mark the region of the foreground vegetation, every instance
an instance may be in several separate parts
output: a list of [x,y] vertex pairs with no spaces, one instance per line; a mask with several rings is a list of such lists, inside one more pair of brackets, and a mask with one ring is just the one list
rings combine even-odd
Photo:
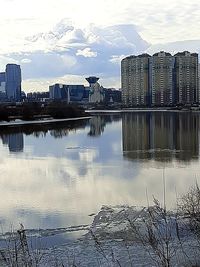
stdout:
[[36,102],[29,102],[31,103],[10,104],[1,104],[0,107],[0,121],[9,121],[17,119],[27,120],[31,120],[43,118],[47,118],[49,117],[57,119],[66,118],[71,118],[80,117],[85,115],[85,113],[83,109],[76,105],[70,104],[68,104],[64,102],[51,102],[44,104]]
[[[178,266],[196,267],[200,266],[200,190],[197,183],[183,196],[177,202],[177,211],[167,211],[165,204],[161,205],[158,200],[154,199],[154,205],[139,210],[130,208],[123,208],[116,214],[112,208],[104,207],[95,218],[83,243],[83,250],[75,252],[76,247],[66,247],[65,251],[60,248],[46,250],[42,248],[39,238],[33,247],[33,243],[26,235],[26,231],[22,224],[20,230],[9,235],[5,240],[7,245],[5,248],[0,250],[1,266],[31,267],[42,266],[122,266],[161,266],[165,267]],[[131,209],[135,211],[132,214]]]

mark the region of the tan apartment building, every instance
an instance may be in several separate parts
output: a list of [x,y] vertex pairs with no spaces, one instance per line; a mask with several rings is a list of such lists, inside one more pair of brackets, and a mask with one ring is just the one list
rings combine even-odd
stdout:
[[156,53],[151,57],[150,62],[150,75],[151,79],[150,83],[151,89],[150,88],[151,94],[151,104],[154,106],[162,106],[166,105],[168,106],[173,104],[174,100],[173,94],[174,90],[174,83],[173,79],[174,75],[174,59],[172,55],[163,51]]
[[199,82],[198,59],[198,54],[185,51],[177,53],[173,56],[169,53],[162,51],[151,56],[147,54],[143,54],[138,56],[130,56],[123,59],[121,63],[122,98],[122,101],[125,106],[170,106],[176,104],[189,104],[200,103],[200,87]]
[[121,65],[121,69],[122,91],[122,101],[124,105],[129,106],[145,106],[149,105],[149,61],[150,55],[146,54],[141,54],[143,55],[135,56],[130,56],[123,59]]
[[177,102],[177,103],[182,104],[191,104],[199,102],[198,78],[198,54],[196,53],[191,53],[187,51],[183,51],[185,52],[180,52],[174,55],[175,59],[176,84]]

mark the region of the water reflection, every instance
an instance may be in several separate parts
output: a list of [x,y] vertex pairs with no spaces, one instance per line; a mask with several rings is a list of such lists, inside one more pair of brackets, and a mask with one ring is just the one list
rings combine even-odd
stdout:
[[24,143],[23,134],[21,133],[12,133],[14,134],[4,135],[4,133],[1,137],[3,145],[8,145],[10,153],[11,152],[22,152],[24,148]]
[[122,118],[123,146],[123,153],[124,157],[133,160],[148,160],[152,159],[158,161],[168,162],[174,159],[181,161],[186,161],[197,160],[199,156],[199,115],[195,114],[181,113],[162,113],[138,113],[124,114]]
[[[89,120],[73,123],[39,126],[0,130],[1,141],[8,146],[10,150],[0,143],[0,221],[5,227],[11,224],[18,226],[19,221],[29,228],[50,228],[63,227],[90,223],[92,218],[87,215],[98,212],[102,205],[128,204],[133,205],[146,205],[146,187],[150,196],[154,195],[162,201],[163,183],[162,185],[163,165],[166,178],[167,203],[172,204],[176,202],[175,188],[178,193],[183,193],[199,178],[200,168],[198,159],[199,155],[199,140],[198,135],[199,115],[166,113],[153,114],[145,113],[124,114],[121,119],[119,115],[107,116],[96,116]],[[12,151],[22,151],[19,153],[9,153]],[[151,164],[156,161],[157,165]],[[166,162],[170,162],[169,166]]]
[[74,131],[77,129],[81,129],[85,128],[88,123],[88,119],[84,120],[67,122],[63,122],[55,124],[35,125],[27,125],[16,127],[0,129],[0,137],[4,146],[8,146],[10,152],[23,152],[24,146],[24,135],[32,135],[37,138],[41,137],[45,137],[48,133],[55,138],[61,138],[68,135],[70,131]]
[[88,135],[91,136],[97,137],[103,134],[106,124],[121,120],[121,115],[107,115],[101,116],[103,115],[99,115],[92,117],[89,123],[90,127],[90,131],[89,131]]

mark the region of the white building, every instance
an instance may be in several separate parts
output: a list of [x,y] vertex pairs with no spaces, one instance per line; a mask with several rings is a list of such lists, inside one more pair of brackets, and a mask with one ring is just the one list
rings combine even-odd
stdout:
[[100,103],[104,101],[104,88],[97,82],[95,83],[90,86],[89,99],[89,103]]

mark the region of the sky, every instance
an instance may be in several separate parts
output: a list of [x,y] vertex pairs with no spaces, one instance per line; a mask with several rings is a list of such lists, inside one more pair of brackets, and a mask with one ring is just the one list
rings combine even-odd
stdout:
[[57,82],[85,84],[84,77],[90,75],[100,76],[102,85],[120,88],[120,60],[127,55],[145,52],[153,53],[157,50],[165,49],[173,53],[179,50],[188,50],[198,52],[200,45],[200,0],[170,0],[166,1],[160,0],[87,0],[83,1],[77,0],[0,0],[1,11],[0,22],[0,33],[1,37],[0,48],[0,71],[4,71],[6,63],[17,63],[21,65],[23,78],[23,90],[28,91],[36,90],[41,91],[48,91],[48,85]]

